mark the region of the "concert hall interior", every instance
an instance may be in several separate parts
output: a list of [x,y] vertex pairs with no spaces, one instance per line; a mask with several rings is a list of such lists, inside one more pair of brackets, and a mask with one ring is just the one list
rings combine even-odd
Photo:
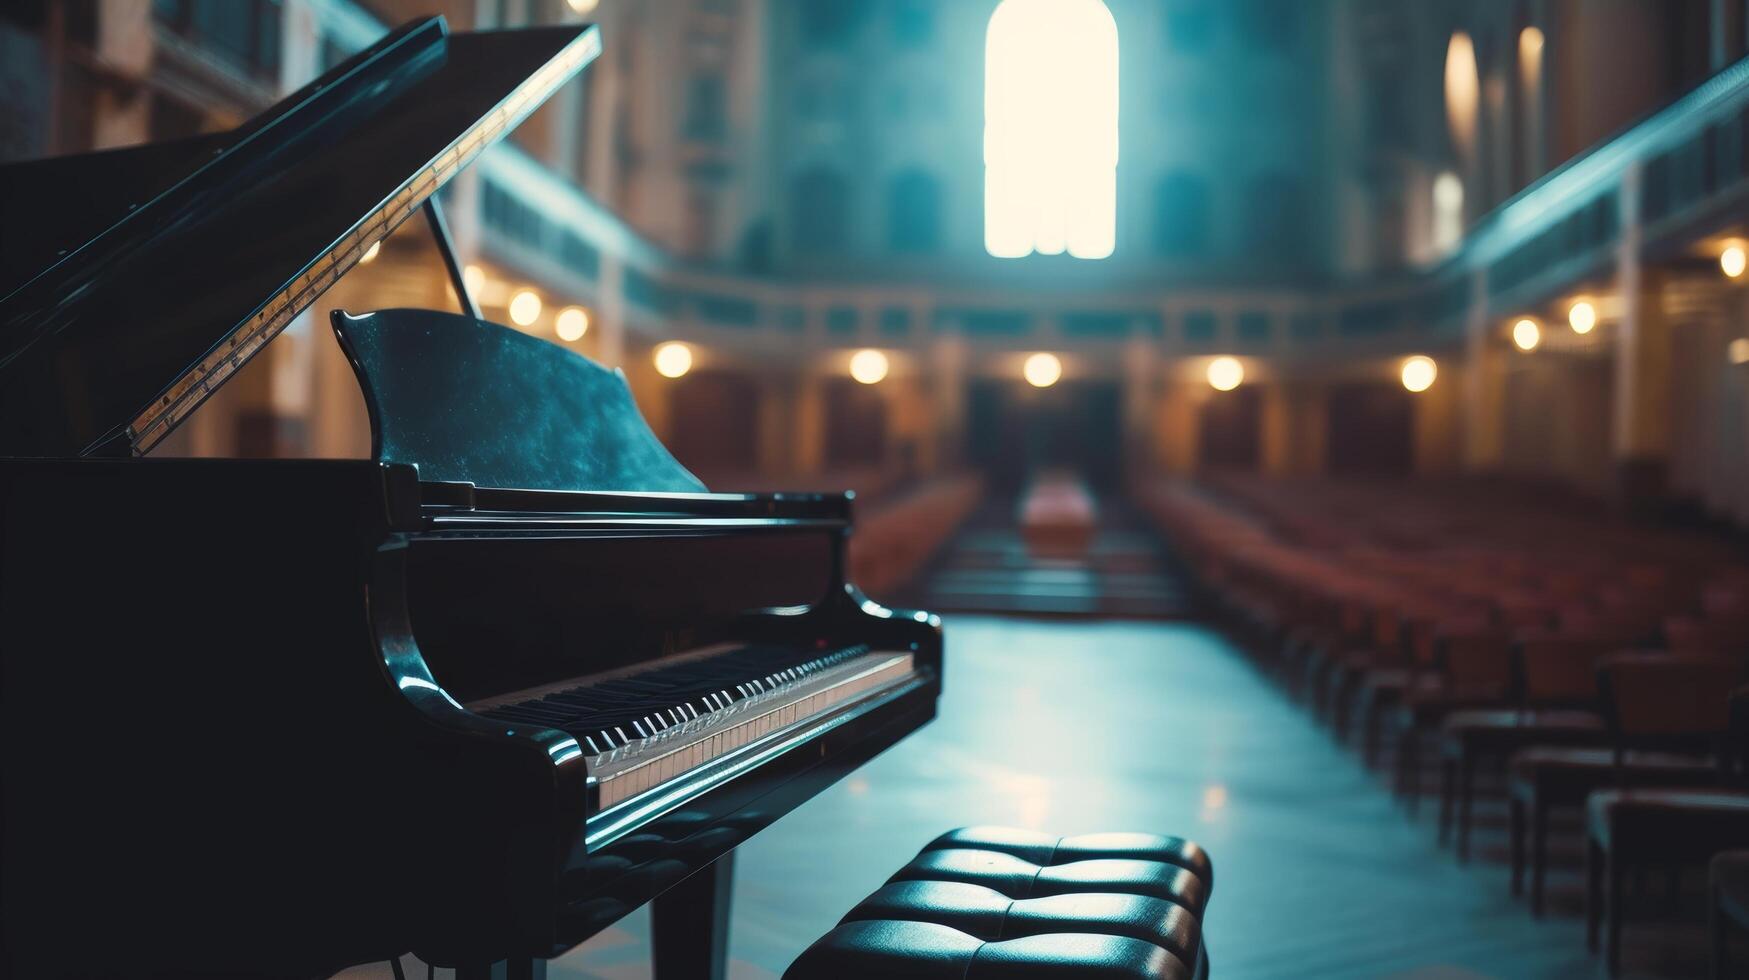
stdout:
[[1749,977],[1749,0],[12,0],[0,5],[0,964],[4,975],[732,980],[836,978]]

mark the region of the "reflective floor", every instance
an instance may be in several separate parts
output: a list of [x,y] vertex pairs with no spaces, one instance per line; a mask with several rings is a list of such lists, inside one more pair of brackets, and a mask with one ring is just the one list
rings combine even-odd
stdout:
[[[1128,828],[1179,834],[1200,840],[1213,854],[1218,877],[1206,931],[1218,980],[1279,977],[1570,978],[1603,976],[1599,962],[1585,952],[1576,865],[1551,876],[1554,914],[1538,923],[1507,892],[1502,825],[1483,816],[1479,859],[1464,869],[1436,845],[1429,816],[1411,823],[1349,751],[1338,748],[1219,636],[1191,624],[953,618],[949,622],[949,673],[939,720],[739,849],[732,941],[733,978],[774,978],[797,953],[939,831],[964,823],[1006,823],[1065,833]],[[1690,881],[1680,923],[1628,923],[1624,977],[1704,977],[1705,945],[1698,879]],[[554,980],[628,980],[647,977],[647,914],[640,913],[549,967]]]

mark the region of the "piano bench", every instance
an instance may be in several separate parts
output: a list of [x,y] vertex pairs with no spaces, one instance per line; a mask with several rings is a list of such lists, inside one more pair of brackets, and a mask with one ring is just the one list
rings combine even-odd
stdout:
[[904,976],[909,980],[1070,980],[1191,980],[1209,975],[1200,922],[1212,884],[1212,864],[1200,846],[1180,838],[1128,833],[1058,837],[1009,828],[973,827],[941,835],[797,959],[784,974],[785,980],[856,980]]

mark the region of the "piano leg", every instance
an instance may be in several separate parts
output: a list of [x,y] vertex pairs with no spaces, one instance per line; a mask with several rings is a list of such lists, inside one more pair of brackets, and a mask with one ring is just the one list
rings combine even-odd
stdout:
[[734,852],[730,851],[657,897],[652,904],[652,943],[655,980],[721,980],[725,977]]

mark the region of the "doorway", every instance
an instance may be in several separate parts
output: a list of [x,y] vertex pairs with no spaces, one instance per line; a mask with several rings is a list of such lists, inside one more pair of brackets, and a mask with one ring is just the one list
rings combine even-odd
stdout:
[[983,470],[997,491],[1017,492],[1032,473],[1042,469],[1059,468],[1079,472],[1097,492],[1116,490],[1122,478],[1122,406],[1120,388],[1115,382],[1083,381],[1064,382],[1042,389],[1010,381],[989,379],[974,381],[968,390],[967,457]]

